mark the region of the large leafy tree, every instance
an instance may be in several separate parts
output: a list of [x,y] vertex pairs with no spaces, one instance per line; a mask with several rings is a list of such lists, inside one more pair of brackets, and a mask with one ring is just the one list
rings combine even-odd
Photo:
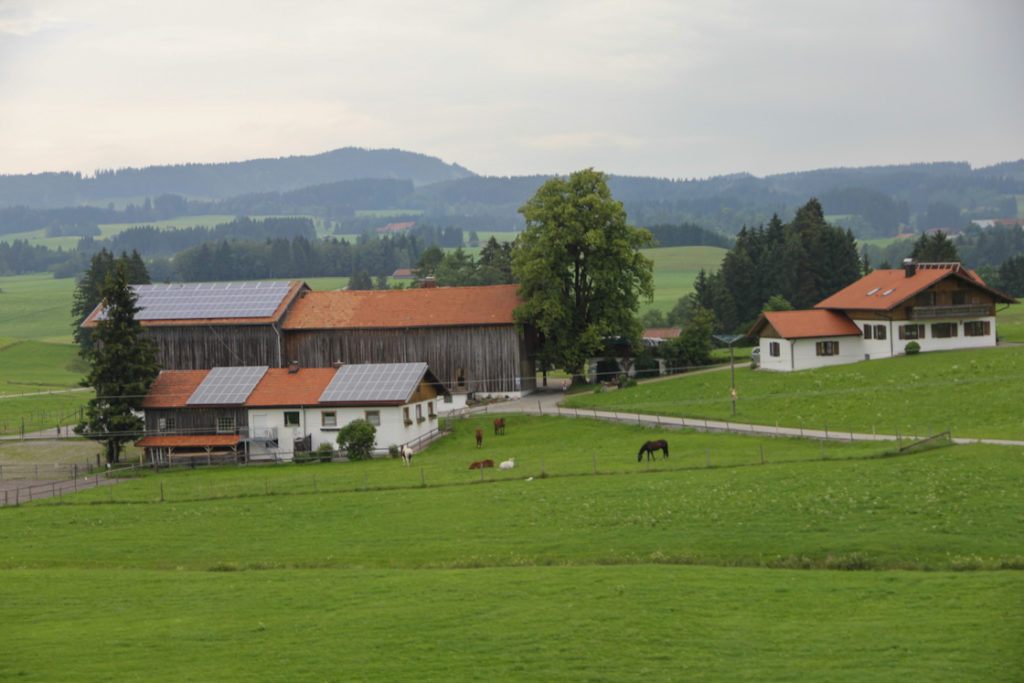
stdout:
[[525,216],[526,228],[517,238],[512,255],[512,272],[520,283],[519,293],[525,301],[516,311],[517,322],[534,326],[539,332],[541,343],[538,360],[543,368],[561,367],[579,379],[586,361],[601,349],[603,339],[610,336],[623,337],[638,345],[643,328],[635,315],[642,297],[649,301],[653,296],[653,263],[638,250],[653,243],[650,232],[629,225],[623,205],[612,197],[605,174],[590,168],[572,174],[567,178],[554,178],[544,183],[519,211]]
[[94,329],[92,346],[82,349],[81,353],[91,366],[81,385],[93,387],[96,395],[85,408],[82,422],[74,428],[77,433],[104,443],[108,463],[118,463],[124,443],[133,440],[143,427],[143,421],[136,413],[141,407],[143,398],[159,372],[156,347],[144,333],[142,326],[134,317],[138,311],[137,298],[129,285],[129,269],[127,263],[117,263],[101,291],[105,314]]

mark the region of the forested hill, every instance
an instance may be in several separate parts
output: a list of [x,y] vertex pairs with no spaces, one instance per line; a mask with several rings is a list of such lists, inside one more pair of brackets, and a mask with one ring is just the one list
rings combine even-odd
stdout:
[[448,164],[434,157],[400,150],[370,150],[350,147],[310,156],[297,156],[223,163],[156,166],[97,171],[93,177],[84,177],[78,173],[49,173],[22,175],[0,175],[0,206],[26,206],[36,208],[53,208],[75,206],[86,203],[105,203],[171,194],[197,199],[224,199],[240,195],[267,192],[282,192],[345,180],[380,179],[402,179],[420,185],[474,176],[472,172],[456,164]]

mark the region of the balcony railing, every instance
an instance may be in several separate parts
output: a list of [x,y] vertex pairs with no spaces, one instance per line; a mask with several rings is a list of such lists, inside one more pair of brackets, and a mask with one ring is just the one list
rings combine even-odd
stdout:
[[932,306],[917,306],[912,309],[910,318],[916,320],[948,318],[954,318],[977,317],[990,315],[990,306],[986,304],[968,304],[964,305]]

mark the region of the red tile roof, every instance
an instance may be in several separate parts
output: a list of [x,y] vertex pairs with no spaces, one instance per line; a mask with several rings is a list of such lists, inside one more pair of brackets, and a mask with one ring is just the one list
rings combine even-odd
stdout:
[[915,273],[908,277],[903,269],[876,270],[817,304],[815,309],[890,311],[945,278],[957,278],[991,294],[1001,303],[1011,303],[1015,300],[989,287],[973,272],[958,264],[918,264]]
[[764,328],[770,325],[783,338],[789,339],[802,338],[846,336],[860,335],[862,330],[844,314],[829,310],[799,310],[764,312],[748,333],[748,337],[760,336]]
[[210,371],[206,370],[165,370],[160,373],[152,385],[142,404],[143,409],[167,408],[184,406],[189,398]]
[[681,334],[682,328],[650,328],[644,330],[643,337],[646,338],[655,338],[668,339],[677,338]]
[[244,405],[248,407],[273,406],[293,406],[316,405],[320,396],[337,371],[333,368],[301,368],[296,372],[291,372],[286,368],[270,368],[249,396]]
[[298,299],[283,323],[283,329],[380,328],[480,325],[514,325],[513,311],[522,303],[516,293],[518,285],[496,285],[479,287],[444,287],[421,289],[366,291],[310,291]]

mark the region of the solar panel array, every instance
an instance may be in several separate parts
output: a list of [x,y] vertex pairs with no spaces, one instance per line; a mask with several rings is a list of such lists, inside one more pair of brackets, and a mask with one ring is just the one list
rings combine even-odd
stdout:
[[411,363],[344,365],[338,369],[319,399],[320,402],[350,402],[405,401],[412,395],[428,368],[425,362]]
[[272,316],[292,288],[293,283],[286,281],[244,282],[134,285],[133,289],[138,298],[137,306],[141,309],[136,316],[136,320],[161,320],[227,318],[258,318]]
[[248,367],[216,367],[211,370],[185,403],[188,405],[210,405],[243,404],[269,368],[268,366],[250,366]]

